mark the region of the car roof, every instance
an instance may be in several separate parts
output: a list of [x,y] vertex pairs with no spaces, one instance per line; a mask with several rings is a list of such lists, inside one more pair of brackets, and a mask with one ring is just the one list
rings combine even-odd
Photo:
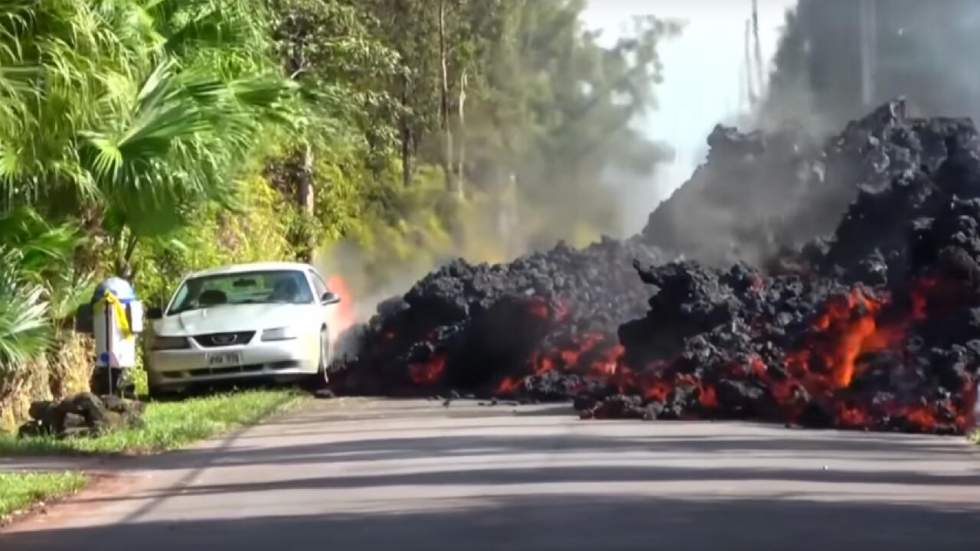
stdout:
[[190,274],[188,278],[207,276],[242,273],[261,271],[285,271],[308,270],[314,270],[313,266],[304,263],[290,262],[256,262],[254,263],[249,263],[229,265],[201,271]]

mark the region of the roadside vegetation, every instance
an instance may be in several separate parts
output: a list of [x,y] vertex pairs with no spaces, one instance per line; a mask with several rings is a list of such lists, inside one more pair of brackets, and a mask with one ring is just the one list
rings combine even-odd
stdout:
[[190,398],[182,401],[148,403],[143,417],[144,427],[119,430],[100,437],[56,439],[51,437],[18,438],[12,435],[0,436],[0,455],[105,454],[145,454],[177,449],[207,438],[255,423],[272,414],[283,411],[302,399],[302,394],[294,390],[249,390],[240,392]]
[[445,0],[398,2],[383,0],[45,0],[0,0],[0,427],[11,430],[24,419],[31,399],[56,398],[87,389],[93,344],[72,331],[73,314],[101,279],[113,274],[131,280],[146,303],[160,306],[183,273],[220,264],[262,260],[319,260],[329,274],[344,265],[355,294],[373,294],[459,253],[476,260],[500,260],[530,247],[551,246],[561,237],[578,244],[620,228],[605,176],[646,174],[664,152],[627,123],[654,103],[653,90],[661,75],[656,45],[678,27],[645,17],[617,43],[605,43],[582,27],[582,0]]
[[980,427],[971,432],[968,436],[968,440],[972,443],[976,445],[980,445]]
[[84,474],[73,472],[61,473],[0,473],[0,523],[12,514],[26,509],[36,503],[71,495],[81,489],[87,483],[87,478]]

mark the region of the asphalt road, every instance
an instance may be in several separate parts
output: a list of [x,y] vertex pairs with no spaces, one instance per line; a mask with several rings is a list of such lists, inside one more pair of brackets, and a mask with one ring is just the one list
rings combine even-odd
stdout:
[[110,475],[75,498],[0,532],[0,550],[233,550],[498,550],[817,549],[826,550],[980,549],[980,454],[958,438],[797,430],[753,424],[697,422],[582,422],[565,408],[484,406],[457,401],[446,409],[439,402],[338,400],[318,402],[302,411],[186,451],[151,458],[107,460],[88,467]]

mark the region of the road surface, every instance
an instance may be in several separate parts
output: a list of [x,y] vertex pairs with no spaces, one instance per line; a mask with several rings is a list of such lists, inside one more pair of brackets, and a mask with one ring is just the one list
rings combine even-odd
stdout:
[[240,550],[501,550],[814,549],[829,550],[980,549],[980,454],[957,438],[799,430],[753,424],[697,422],[578,421],[567,408],[494,406],[457,402],[446,408],[438,401],[320,400],[298,412],[188,450],[153,458],[108,460],[88,467],[111,475],[73,499],[0,532],[2,551],[153,550],[229,549]]

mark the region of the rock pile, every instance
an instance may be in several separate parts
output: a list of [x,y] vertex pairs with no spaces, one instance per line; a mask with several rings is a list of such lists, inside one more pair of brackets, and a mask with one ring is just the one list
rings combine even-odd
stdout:
[[659,251],[635,239],[622,241],[607,239],[579,251],[562,244],[549,251],[531,254],[504,265],[472,265],[460,258],[423,278],[406,295],[381,304],[371,322],[345,336],[357,342],[343,348],[359,350],[359,354],[340,363],[332,377],[334,390],[341,392],[393,395],[424,395],[455,389],[486,394],[523,376],[556,364],[569,372],[588,372],[593,359],[588,356],[558,358],[564,348],[580,346],[580,341],[616,341],[616,330],[621,322],[642,314],[646,289],[631,267],[633,259],[655,262],[662,260]]
[[20,428],[20,436],[51,435],[59,437],[80,437],[100,435],[121,428],[141,426],[144,406],[142,402],[124,399],[109,395],[100,397],[90,393],[80,393],[68,397],[60,401],[37,401],[32,404],[29,411],[31,419]]
[[858,192],[832,237],[812,242],[799,253],[779,258],[768,275],[739,264],[726,271],[686,263],[639,267],[639,276],[656,289],[646,316],[622,325],[619,334],[625,349],[618,389],[596,400],[580,400],[584,416],[709,417],[746,417],[784,420],[808,425],[959,433],[971,424],[980,356],[980,144],[973,123],[962,119],[905,119],[901,104],[891,103],[848,130],[827,149],[826,158],[851,159],[851,169],[828,171],[830,188],[845,188],[836,178],[855,183]]

